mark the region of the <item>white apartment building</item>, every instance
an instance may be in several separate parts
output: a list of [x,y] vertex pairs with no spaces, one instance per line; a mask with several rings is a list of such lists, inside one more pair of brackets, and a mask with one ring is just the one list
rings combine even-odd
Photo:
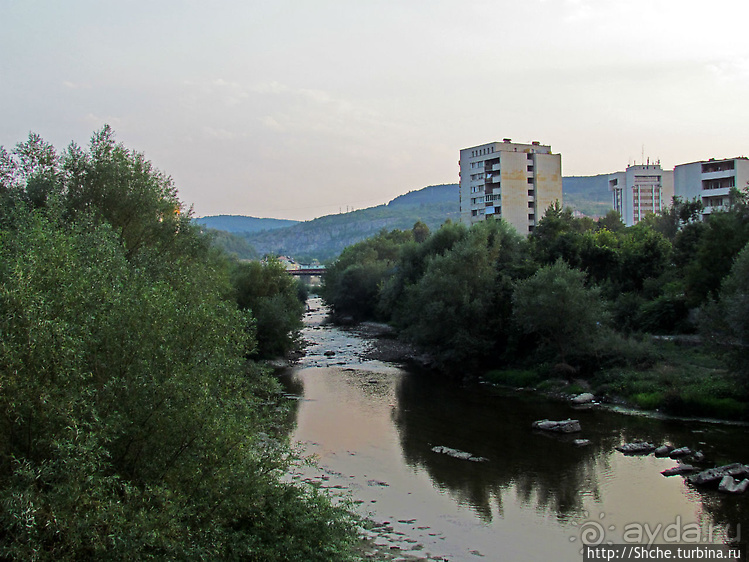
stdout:
[[619,212],[625,225],[630,226],[636,224],[648,214],[659,213],[670,205],[674,195],[674,172],[661,169],[660,163],[652,164],[648,163],[643,165],[629,165],[624,172],[617,172],[608,176],[609,190],[612,194],[613,209]]
[[690,201],[696,198],[704,204],[703,216],[729,205],[729,195],[731,188],[744,189],[749,181],[749,160],[745,157],[718,160],[712,159],[705,161],[677,165],[674,170],[674,181],[675,195],[686,201]]
[[513,143],[509,138],[501,142],[493,142],[460,150],[460,210],[461,221],[470,225],[490,217],[501,218],[510,223],[523,235],[530,233],[542,217],[545,210],[557,200],[562,204],[562,187],[561,154],[551,154],[551,147],[535,142],[528,144]]

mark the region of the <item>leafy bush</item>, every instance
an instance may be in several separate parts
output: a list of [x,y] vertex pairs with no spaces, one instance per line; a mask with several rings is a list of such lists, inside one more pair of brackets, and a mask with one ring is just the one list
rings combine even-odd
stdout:
[[273,258],[263,262],[238,262],[234,264],[231,273],[231,282],[234,289],[234,296],[240,310],[251,312],[254,321],[257,344],[251,355],[261,358],[270,358],[283,355],[298,346],[306,296],[306,292],[300,289],[301,283],[288,274],[282,264]]

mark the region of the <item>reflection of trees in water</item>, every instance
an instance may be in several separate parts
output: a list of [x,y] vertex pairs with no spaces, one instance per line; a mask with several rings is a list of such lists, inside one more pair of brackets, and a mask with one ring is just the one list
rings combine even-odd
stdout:
[[297,424],[299,405],[299,399],[303,399],[304,393],[304,385],[302,380],[290,370],[285,370],[278,377],[286,397],[280,399],[281,406],[286,409],[280,421],[281,425],[280,430],[290,437],[296,428]]
[[[562,517],[582,513],[584,495],[599,499],[599,484],[610,472],[609,460],[619,442],[646,440],[657,444],[668,443],[702,450],[715,465],[730,462],[749,462],[749,442],[746,429],[622,415],[594,410],[571,411],[568,405],[551,402],[520,394],[509,397],[492,396],[485,389],[474,392],[421,376],[411,375],[403,378],[397,388],[397,407],[393,414],[406,461],[411,466],[425,469],[437,487],[447,492],[462,504],[469,505],[486,521],[503,514],[503,495],[513,492],[520,503]],[[735,536],[738,524],[749,537],[749,493],[741,497],[723,495],[711,490],[700,489],[690,492],[716,526],[726,526],[729,536]],[[565,436],[533,431],[530,427],[533,421],[541,418],[565,419],[571,416],[580,418],[583,429],[582,434]],[[456,459],[430,451],[435,445],[443,445],[488,458],[488,463],[475,463]],[[577,437],[591,438],[592,444],[578,449],[571,441]]]
[[725,529],[726,538],[729,542],[746,544],[749,537],[749,499],[745,493],[742,497],[724,495],[717,492],[702,492],[702,503],[705,510],[713,520],[715,526]]
[[[487,521],[493,519],[492,509],[502,517],[502,496],[513,488],[521,503],[534,504],[539,509],[563,515],[582,511],[582,492],[598,496],[598,474],[603,469],[609,452],[616,443],[613,438],[595,439],[595,445],[576,447],[572,442],[576,435],[554,435],[532,431],[531,424],[534,420],[545,417],[565,420],[571,413],[566,405],[539,401],[520,396],[508,398],[493,396],[481,390],[476,393],[414,375],[403,378],[397,388],[397,408],[394,415],[406,461],[411,466],[424,467],[437,487],[447,491],[461,503],[468,504]],[[490,459],[488,463],[475,463],[432,452],[431,447],[441,444]]]

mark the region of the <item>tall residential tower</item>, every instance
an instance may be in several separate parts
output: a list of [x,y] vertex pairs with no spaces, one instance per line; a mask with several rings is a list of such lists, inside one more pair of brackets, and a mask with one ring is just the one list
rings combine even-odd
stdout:
[[535,142],[528,144],[513,143],[509,138],[501,142],[493,142],[460,150],[460,199],[461,221],[470,225],[489,217],[502,218],[511,224],[523,235],[530,233],[542,217],[546,209],[556,201],[562,202],[561,154],[551,154],[551,147]]
[[629,165],[624,172],[619,172],[609,175],[608,180],[614,209],[620,213],[622,220],[626,226],[631,226],[637,223],[649,214],[657,214],[670,205],[674,194],[674,172],[662,169],[659,163],[648,163],[644,165]]

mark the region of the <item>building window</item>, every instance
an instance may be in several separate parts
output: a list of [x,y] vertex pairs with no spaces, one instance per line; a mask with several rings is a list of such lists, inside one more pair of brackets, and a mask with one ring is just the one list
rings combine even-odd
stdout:
[[531,177],[526,179],[528,184],[532,184],[534,183],[534,179]]
[[532,196],[531,197],[535,195],[535,190],[533,189],[529,189],[528,192],[528,196]]
[[534,170],[534,166],[532,165],[528,165],[527,167],[527,171],[529,172],[533,172]]
[[535,214],[533,213],[529,213],[528,215],[528,219],[531,220],[535,220]]
[[530,209],[534,209],[535,207],[535,203],[533,201],[529,201],[528,204],[528,208]]

